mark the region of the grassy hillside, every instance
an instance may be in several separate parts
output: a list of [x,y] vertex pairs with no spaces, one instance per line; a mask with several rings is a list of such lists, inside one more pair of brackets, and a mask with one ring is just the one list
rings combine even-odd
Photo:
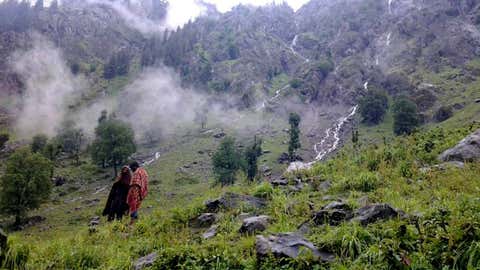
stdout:
[[[347,269],[475,269],[480,267],[480,213],[478,205],[480,167],[478,163],[466,164],[463,169],[448,167],[443,170],[429,170],[421,169],[435,164],[437,155],[451,146],[480,126],[473,124],[462,128],[432,128],[408,137],[397,138],[387,144],[365,144],[358,150],[347,147],[334,159],[317,165],[310,171],[288,176],[292,180],[297,177],[308,184],[301,192],[294,192],[287,188],[274,188],[268,183],[248,183],[241,175],[235,185],[227,187],[212,186],[212,180],[193,177],[181,181],[172,176],[174,169],[199,158],[195,153],[172,157],[167,155],[148,168],[154,181],[151,195],[143,205],[141,220],[133,227],[126,226],[126,221],[107,224],[103,219],[96,229],[88,229],[85,219],[99,214],[105,193],[101,193],[102,203],[92,207],[83,206],[77,214],[82,222],[70,224],[65,218],[73,214],[63,215],[61,207],[48,207],[58,219],[47,221],[61,224],[62,229],[49,230],[36,227],[13,234],[10,239],[11,248],[7,256],[7,267],[34,269],[130,269],[134,260],[155,251],[160,255],[152,269]],[[241,224],[240,213],[267,214],[274,220],[263,234],[297,231],[299,226],[310,218],[312,212],[337,199],[345,200],[354,209],[366,203],[387,203],[406,212],[409,218],[382,221],[366,226],[348,222],[337,226],[324,225],[312,227],[305,237],[321,249],[334,253],[337,258],[335,262],[327,265],[317,263],[306,253],[297,260],[257,260],[255,253],[255,236],[242,235],[238,233]],[[233,192],[266,198],[268,203],[262,210],[244,206],[220,212],[217,237],[207,240],[202,239],[201,234],[206,230],[191,228],[189,221],[205,211],[203,201],[217,197],[226,192]],[[333,185],[327,190],[322,190],[319,185],[328,180]],[[202,143],[185,144],[185,150]]]

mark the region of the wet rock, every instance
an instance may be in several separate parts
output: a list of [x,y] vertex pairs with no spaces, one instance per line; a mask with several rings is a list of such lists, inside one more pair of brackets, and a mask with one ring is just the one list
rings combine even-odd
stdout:
[[206,232],[202,234],[202,238],[205,239],[209,239],[215,237],[217,233],[218,227],[218,225],[214,225],[210,227]]
[[335,258],[334,254],[329,253],[320,251],[310,242],[306,240],[301,236],[297,234],[291,233],[285,233],[283,234],[279,234],[268,236],[270,237],[258,236],[256,238],[256,253],[259,258],[263,258],[272,255],[278,258],[292,258],[294,259],[307,250],[312,254],[315,259],[325,262],[332,262]]
[[263,216],[258,216],[247,218],[243,220],[243,223],[239,231],[241,233],[252,234],[256,232],[260,232],[266,230],[267,227],[269,223],[270,217],[265,215],[261,215]]
[[289,182],[286,178],[279,178],[281,179],[276,179],[271,182],[272,185],[275,186],[286,186],[290,183]]
[[480,128],[473,133],[465,138],[461,141],[454,147],[445,151],[439,156],[439,160],[444,162],[453,161],[467,162],[480,161]]
[[354,213],[354,217],[351,221],[358,221],[363,225],[367,225],[376,222],[380,220],[385,220],[399,217],[399,212],[389,205],[387,204],[371,204],[356,210]]
[[98,216],[93,217],[90,221],[89,224],[90,227],[98,226],[100,223],[100,217]]
[[254,208],[262,208],[266,206],[266,202],[265,199],[260,198],[252,196],[233,193],[227,192],[221,198],[206,201],[205,204],[206,207],[209,212],[217,212],[223,209],[230,209],[238,207],[241,204]]
[[193,227],[202,228],[204,228],[209,227],[215,223],[217,219],[217,215],[213,213],[203,213],[198,217],[191,220],[190,223]]
[[315,225],[319,225],[328,224],[332,226],[336,226],[342,223],[342,222],[350,220],[353,216],[353,214],[350,206],[343,202],[335,201],[330,203],[314,214],[312,220]]
[[328,180],[323,182],[319,185],[319,190],[325,192],[327,192],[331,187],[332,186],[331,181]]
[[144,269],[144,268],[153,266],[158,256],[158,254],[159,253],[155,252],[148,255],[138,259],[138,260],[134,262],[134,268],[135,270],[139,270]]
[[223,138],[227,135],[226,134],[225,132],[221,132],[214,134],[213,137],[219,139]]

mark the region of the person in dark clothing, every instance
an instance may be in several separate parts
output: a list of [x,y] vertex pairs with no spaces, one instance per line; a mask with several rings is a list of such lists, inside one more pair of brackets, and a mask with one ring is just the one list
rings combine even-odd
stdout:
[[132,172],[128,166],[124,166],[121,171],[121,173],[113,185],[109,195],[107,201],[105,208],[103,212],[103,216],[108,216],[108,221],[112,221],[116,218],[117,220],[121,220],[123,216],[127,213],[129,209],[129,205],[127,203],[127,196],[130,188],[130,184],[132,177]]

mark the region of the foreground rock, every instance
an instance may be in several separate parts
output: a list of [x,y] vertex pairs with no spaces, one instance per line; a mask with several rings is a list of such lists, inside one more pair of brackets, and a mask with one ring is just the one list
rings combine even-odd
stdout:
[[306,163],[299,161],[295,162],[290,163],[289,167],[287,168],[287,172],[293,172],[305,170],[309,170],[312,169],[313,165],[313,163]]
[[193,227],[200,228],[204,228],[209,227],[215,223],[217,219],[217,215],[213,213],[204,213],[199,216],[198,217],[191,220],[190,223]]
[[215,237],[217,233],[218,227],[218,225],[213,225],[213,226],[209,228],[206,232],[202,234],[202,238],[205,239],[209,239]]
[[325,262],[331,262],[335,260],[335,256],[330,253],[320,251],[310,242],[306,240],[299,235],[292,233],[286,233],[284,234],[280,234],[272,235],[268,237],[261,236],[257,236],[256,241],[256,253],[259,258],[268,257],[266,256],[272,255],[278,258],[290,258],[295,259],[300,255],[308,250],[316,260],[319,260]]
[[351,207],[345,203],[336,201],[327,205],[313,215],[313,221],[315,225],[319,225],[328,224],[332,226],[336,226],[347,220],[349,220],[353,217],[353,213]]
[[256,232],[260,232],[266,230],[270,220],[270,217],[265,215],[260,215],[262,216],[250,217],[243,220],[243,223],[239,231],[240,233],[251,234],[255,233]]
[[371,224],[376,222],[380,220],[386,220],[399,217],[400,213],[389,205],[387,204],[371,204],[356,210],[354,213],[354,218],[351,220],[360,222],[360,224],[365,225]]
[[138,259],[134,264],[134,268],[135,270],[139,270],[144,269],[144,268],[153,266],[158,256],[159,255],[155,252],[143,257]]
[[220,198],[206,201],[205,206],[209,212],[217,212],[223,209],[230,209],[239,207],[241,205],[245,205],[249,207],[256,208],[256,209],[265,207],[267,202],[263,199],[247,195],[243,195],[234,193],[226,193]]
[[480,161],[480,128],[473,133],[465,138],[461,141],[454,147],[445,151],[439,156],[439,160],[444,162],[453,161],[467,162]]

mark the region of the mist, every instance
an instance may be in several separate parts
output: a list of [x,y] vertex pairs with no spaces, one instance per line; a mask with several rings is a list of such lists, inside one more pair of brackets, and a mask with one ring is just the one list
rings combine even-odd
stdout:
[[80,76],[73,76],[65,61],[61,52],[50,42],[41,36],[33,34],[33,47],[26,51],[17,51],[13,55],[10,63],[12,70],[18,74],[24,83],[24,91],[18,101],[19,107],[16,112],[16,129],[19,136],[23,138],[32,136],[37,133],[42,133],[51,136],[55,134],[68,112],[68,107],[82,92],[86,87],[86,82],[84,78]]

